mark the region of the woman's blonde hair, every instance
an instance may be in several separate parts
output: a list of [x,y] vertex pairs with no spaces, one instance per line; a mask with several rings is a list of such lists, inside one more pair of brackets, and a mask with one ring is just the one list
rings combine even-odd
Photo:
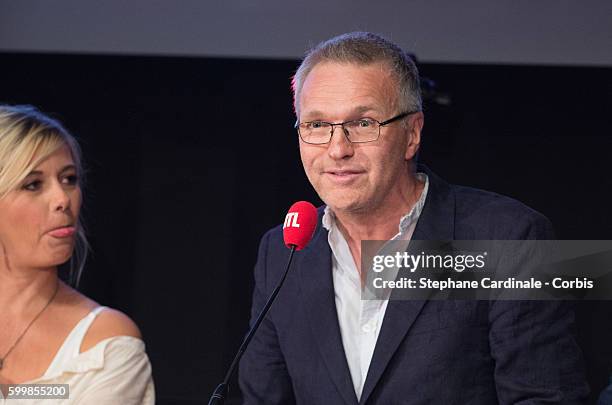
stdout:
[[[0,199],[4,198],[9,192],[16,190],[28,174],[43,161],[61,147],[66,146],[70,149],[79,180],[79,186],[83,185],[83,171],[80,148],[74,137],[56,120],[42,113],[33,106],[25,105],[0,105]],[[85,263],[89,247],[82,224],[82,218],[78,218],[77,237],[75,249],[69,263],[69,281],[72,285],[77,286]]]

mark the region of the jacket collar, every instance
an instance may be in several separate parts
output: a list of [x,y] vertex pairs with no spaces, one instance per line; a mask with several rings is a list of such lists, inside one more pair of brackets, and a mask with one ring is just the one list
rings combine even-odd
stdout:
[[[337,315],[332,277],[332,259],[327,237],[328,233],[321,224],[324,208],[320,206],[318,226],[310,245],[303,250],[301,259],[296,263],[301,280],[301,299],[303,300],[311,330],[330,377],[346,404],[354,405],[358,403],[354,390],[342,342]],[[371,395],[396,351],[420,312],[425,301],[411,301],[389,300],[382,325],[359,404],[365,404]],[[429,178],[429,189],[424,206],[413,235],[412,240],[452,240],[454,236],[455,212],[455,197],[451,186],[438,177],[425,166],[419,165],[418,170],[426,173]]]
[[[393,300],[393,295],[387,306],[383,322],[370,365],[359,404],[365,404],[376,387],[393,356],[416,319],[426,301],[422,300]],[[419,165],[418,170],[424,172],[428,175],[430,183],[427,198],[411,240],[428,240],[441,241],[454,239],[455,209],[455,197],[451,186],[438,177],[425,166]]]

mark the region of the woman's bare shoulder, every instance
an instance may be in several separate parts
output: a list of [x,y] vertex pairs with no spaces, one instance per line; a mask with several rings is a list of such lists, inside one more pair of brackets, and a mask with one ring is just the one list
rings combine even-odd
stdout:
[[80,352],[86,351],[105,339],[121,336],[127,336],[141,339],[141,334],[139,329],[135,323],[126,315],[120,311],[111,308],[107,308],[99,314],[87,332],[83,340]]
[[[92,324],[89,328],[82,342],[80,352],[86,351],[105,339],[121,336],[127,336],[140,339],[142,337],[139,329],[135,323],[125,314],[120,311],[110,308],[106,308],[99,313]],[[100,306],[98,303],[92,300],[81,293],[68,287],[63,294],[63,299],[73,307],[75,311],[85,316],[94,309]]]

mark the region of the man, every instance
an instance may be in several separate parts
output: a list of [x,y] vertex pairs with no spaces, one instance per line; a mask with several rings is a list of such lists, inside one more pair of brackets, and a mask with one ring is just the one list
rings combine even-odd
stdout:
[[[240,364],[240,382],[246,404],[494,404],[577,403],[589,392],[581,373],[581,355],[569,331],[573,316],[560,303],[464,301],[360,300],[366,270],[361,271],[361,240],[553,239],[549,220],[515,200],[491,193],[447,184],[416,161],[424,121],[417,69],[409,57],[395,45],[371,33],[350,33],[323,42],[309,52],[294,76],[293,89],[301,158],[307,177],[327,206],[319,210],[320,224],[309,246],[294,257],[294,264],[280,293]],[[280,277],[288,253],[283,244],[280,226],[263,236],[256,265],[252,317],[256,317]]]

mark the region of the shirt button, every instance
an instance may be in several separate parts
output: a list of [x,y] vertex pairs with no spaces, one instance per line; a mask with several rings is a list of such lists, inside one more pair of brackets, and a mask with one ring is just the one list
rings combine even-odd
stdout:
[[370,333],[372,330],[372,326],[369,324],[367,324],[362,326],[362,331],[366,333]]

